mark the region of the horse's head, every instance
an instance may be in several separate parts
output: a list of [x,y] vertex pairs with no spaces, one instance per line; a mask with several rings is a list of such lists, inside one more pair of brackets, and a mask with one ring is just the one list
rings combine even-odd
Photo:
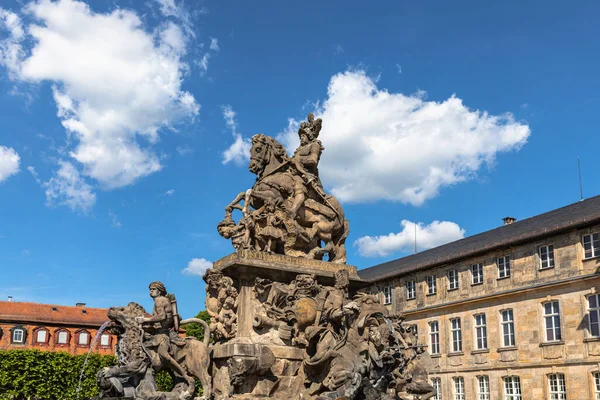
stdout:
[[252,137],[252,146],[250,150],[250,156],[249,171],[257,175],[261,175],[267,165],[271,163],[278,163],[277,166],[286,159],[287,155],[284,146],[271,137],[261,134],[257,134]]
[[147,313],[143,307],[137,303],[131,302],[125,307],[110,307],[107,314],[110,320],[117,326],[125,330],[138,325],[135,319],[137,317],[146,317]]

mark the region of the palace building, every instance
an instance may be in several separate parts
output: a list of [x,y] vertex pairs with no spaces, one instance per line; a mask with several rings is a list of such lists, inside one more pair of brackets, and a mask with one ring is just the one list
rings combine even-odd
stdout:
[[600,399],[600,195],[533,217],[518,221],[513,218],[505,218],[503,226],[435,248],[359,271],[360,277],[372,282],[392,313],[404,313],[407,323],[416,325],[419,341],[427,345],[434,365],[430,370],[430,379],[439,392],[437,399],[468,400],[503,399],[507,400],[580,399]]
[[[99,329],[107,319],[107,309],[86,307],[82,302],[74,306],[53,305],[25,302],[0,301],[0,350],[21,349],[37,349],[47,351],[60,351],[67,352],[73,355],[87,354],[91,344]],[[114,354],[116,339],[110,332],[105,331],[99,337],[92,351],[102,354]]]

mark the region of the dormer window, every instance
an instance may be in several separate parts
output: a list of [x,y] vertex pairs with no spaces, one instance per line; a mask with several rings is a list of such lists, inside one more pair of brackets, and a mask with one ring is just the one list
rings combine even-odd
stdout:
[[106,334],[102,334],[100,338],[100,346],[105,347],[109,347],[111,342],[111,338],[110,335],[105,333]]
[[88,346],[90,342],[90,333],[86,331],[80,331],[77,335],[77,344],[81,346]]
[[11,343],[18,344],[24,344],[25,342],[26,334],[26,330],[21,326],[17,326],[12,329],[11,330]]
[[42,327],[41,327],[36,330],[35,331],[34,338],[35,344],[45,344],[48,342],[49,336],[49,332],[46,328]]
[[71,334],[67,331],[65,330],[61,330],[56,332],[56,344],[58,344],[65,345],[69,343],[70,335]]

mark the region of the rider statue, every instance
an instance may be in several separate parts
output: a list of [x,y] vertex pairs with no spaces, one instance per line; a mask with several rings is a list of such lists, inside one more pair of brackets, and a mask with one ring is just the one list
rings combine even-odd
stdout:
[[315,120],[313,114],[309,113],[307,118],[308,122],[302,122],[298,133],[300,140],[300,145],[296,150],[292,158],[292,162],[300,176],[295,178],[294,199],[289,211],[290,217],[295,218],[297,212],[304,202],[306,198],[309,185],[323,198],[325,196],[319,176],[318,169],[319,160],[324,148],[318,138],[320,132],[322,127],[322,122],[321,117]]
[[171,345],[180,345],[185,344],[184,340],[178,337],[177,332],[179,324],[179,316],[177,312],[174,296],[168,295],[165,287],[163,283],[156,281],[149,285],[150,296],[154,299],[154,304],[152,317],[136,317],[145,333],[144,338],[143,345],[147,352],[154,370],[159,370],[168,365],[175,369],[182,377],[186,377],[189,385],[194,385],[194,379],[187,376],[186,372],[183,368],[171,355],[170,349]]

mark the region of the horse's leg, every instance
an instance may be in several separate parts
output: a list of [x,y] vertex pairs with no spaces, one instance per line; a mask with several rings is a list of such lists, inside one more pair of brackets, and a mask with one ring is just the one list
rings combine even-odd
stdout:
[[246,192],[240,192],[232,202],[225,208],[226,212],[230,212],[234,209],[237,209],[242,210],[243,208],[239,203],[245,198]]

